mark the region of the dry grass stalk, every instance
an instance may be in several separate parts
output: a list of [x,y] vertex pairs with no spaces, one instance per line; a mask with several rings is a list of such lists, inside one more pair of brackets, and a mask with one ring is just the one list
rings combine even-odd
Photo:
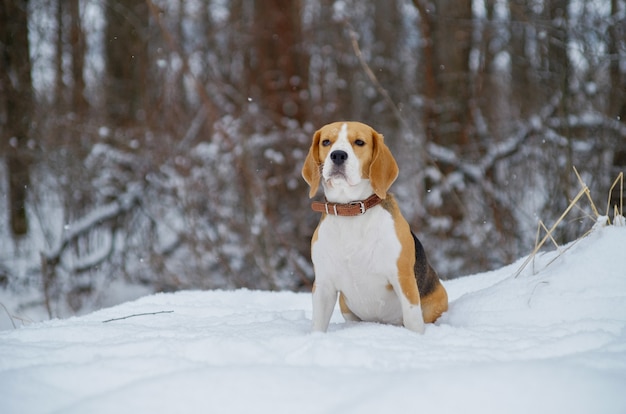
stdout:
[[[572,243],[566,249],[562,250],[552,235],[553,232],[556,228],[567,215],[578,203],[585,194],[595,215],[594,219],[597,223],[601,216],[598,211],[591,197],[589,188],[583,181],[575,167],[574,171],[582,187],[578,194],[570,203],[566,209],[549,230],[542,221],[539,222],[535,244],[535,248],[514,275],[516,279],[531,261],[533,262],[533,273],[534,271],[534,260],[538,252],[548,239],[550,239],[559,252],[557,256],[544,266],[547,267],[579,241],[585,237],[593,231],[594,226]],[[625,222],[623,214],[623,187],[624,175],[622,171],[613,183],[609,191],[606,213],[606,223],[611,224],[608,216],[610,207],[611,195],[616,185],[620,184],[620,206],[618,211],[617,203],[614,207],[614,220],[615,224],[624,225]],[[538,242],[542,227],[547,234]]]
[[[561,249],[559,245],[554,238],[553,238],[551,233],[545,225],[542,220],[539,220],[539,222],[537,230],[535,242],[535,246],[537,246],[539,242],[539,238],[542,229],[546,232],[546,236],[549,237],[556,249],[559,250],[559,251],[561,255]],[[534,259],[533,262],[533,273],[535,272],[534,265]]]
[[610,207],[611,197],[613,191],[615,187],[619,182],[620,185],[620,202],[619,213],[617,207],[617,203],[614,207],[614,219],[619,216],[624,216],[623,211],[623,204],[624,196],[623,198],[624,182],[624,173],[620,172],[618,176],[614,181],[612,185],[609,190],[608,194],[606,212],[606,216],[608,217]]
[[584,186],[570,203],[566,209],[559,218],[547,232],[546,234],[539,243],[536,243],[535,248],[515,274],[515,279],[519,276],[525,267],[532,261],[533,261],[537,253],[545,243],[548,239],[552,239],[555,244],[556,242],[552,236],[553,232],[556,228],[583,196],[589,192],[588,188],[585,184]]
[[585,193],[590,203],[592,209],[595,215],[595,218],[599,217],[600,215],[591,197],[589,189],[582,179],[577,170],[574,166],[573,169],[579,181],[579,182],[585,191]]

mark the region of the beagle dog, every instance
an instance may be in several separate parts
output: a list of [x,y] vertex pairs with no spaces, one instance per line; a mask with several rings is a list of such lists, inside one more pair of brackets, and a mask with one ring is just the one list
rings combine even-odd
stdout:
[[398,174],[398,166],[381,135],[367,125],[356,122],[336,122],[323,127],[315,133],[301,174],[310,187],[309,197],[314,198],[321,180],[326,202],[312,202],[312,209],[323,214],[312,238],[311,255],[315,272],[313,291],[313,331],[326,331],[338,296],[341,313],[347,321],[368,321],[401,325],[415,332],[424,333],[424,323],[432,323],[449,308],[447,294],[437,275],[428,262],[422,245],[411,231],[394,198],[388,191]]

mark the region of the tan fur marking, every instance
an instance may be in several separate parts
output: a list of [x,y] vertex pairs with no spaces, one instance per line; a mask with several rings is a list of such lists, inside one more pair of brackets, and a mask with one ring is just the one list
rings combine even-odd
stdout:
[[416,305],[420,304],[420,297],[413,269],[415,262],[415,258],[413,254],[414,249],[409,249],[409,245],[406,243],[414,241],[412,239],[407,242],[406,237],[399,237],[402,245],[402,249],[398,260],[399,280],[402,291],[411,304]]
[[[398,269],[403,269],[410,263],[410,272],[400,271],[400,283],[404,292],[413,292],[413,285],[417,285],[414,272],[415,256],[415,246],[408,224],[401,214],[394,197],[391,194],[382,204],[383,208],[390,212],[394,220],[396,232],[401,243],[402,248],[398,262]],[[414,304],[421,303],[422,311],[425,323],[434,323],[448,308],[448,301],[447,292],[435,275],[437,285],[434,291],[427,296],[421,298]],[[417,286],[418,294],[419,296],[419,286]],[[406,273],[411,277],[405,277]]]
[[313,246],[317,241],[318,239],[318,234],[320,226],[325,217],[325,214],[323,214],[317,227],[316,228],[312,237],[311,244],[311,250]]
[[448,310],[448,300],[447,293],[441,283],[438,283],[434,291],[429,295],[423,298],[421,303],[422,311],[425,323],[434,323],[442,314]]
[[[319,223],[317,227],[318,228],[316,228],[312,237],[311,246],[311,253],[315,243],[317,242],[318,238]],[[314,293],[316,288],[316,285],[314,280],[312,288],[312,293]],[[321,225],[321,221],[320,219],[320,223]]]
[[371,131],[373,139],[373,151],[372,158],[369,170],[369,179],[376,194],[382,199],[386,198],[388,190],[397,177],[399,172],[397,164],[389,148],[385,145],[383,136],[372,129]]
[[346,302],[344,294],[341,291],[339,294],[339,304],[341,312],[343,316],[346,321],[359,321],[360,319],[359,317],[354,314],[348,306]]
[[345,296],[340,291],[339,298],[339,303],[340,309],[343,314],[347,313],[351,313],[351,311],[347,305],[345,301]]
[[304,179],[310,187],[309,197],[311,198],[315,196],[319,187],[321,175],[320,170],[321,161],[319,151],[319,145],[321,133],[321,129],[315,133],[301,172]]
[[397,261],[399,282],[403,293],[412,305],[416,305],[420,303],[420,296],[414,273],[415,257],[415,248],[414,243],[408,223],[401,214],[394,197],[390,194],[383,204],[383,207],[390,212],[394,220],[394,224],[397,237],[401,244],[401,251]]

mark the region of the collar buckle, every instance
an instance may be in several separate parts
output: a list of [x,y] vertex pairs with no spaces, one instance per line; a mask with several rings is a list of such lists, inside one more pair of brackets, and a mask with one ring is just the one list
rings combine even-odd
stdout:
[[366,211],[365,203],[362,201],[354,201],[349,203],[351,205],[358,205],[360,208],[360,215],[364,214]]
[[329,210],[328,205],[331,204],[332,206],[334,215],[336,216],[338,215],[337,208],[337,204],[333,203],[325,202],[324,204],[327,216],[328,215],[332,213]]

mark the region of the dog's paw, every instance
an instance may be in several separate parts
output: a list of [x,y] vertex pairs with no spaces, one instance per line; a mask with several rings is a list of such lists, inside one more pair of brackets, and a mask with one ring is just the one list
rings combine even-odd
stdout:
[[403,324],[406,328],[410,330],[418,333],[423,334],[425,330],[425,325],[421,311],[421,308],[418,306],[412,306],[409,311],[405,313],[403,320]]
[[414,323],[405,323],[404,326],[408,329],[417,333],[422,334],[424,333],[425,329],[425,324],[422,322],[418,322]]

